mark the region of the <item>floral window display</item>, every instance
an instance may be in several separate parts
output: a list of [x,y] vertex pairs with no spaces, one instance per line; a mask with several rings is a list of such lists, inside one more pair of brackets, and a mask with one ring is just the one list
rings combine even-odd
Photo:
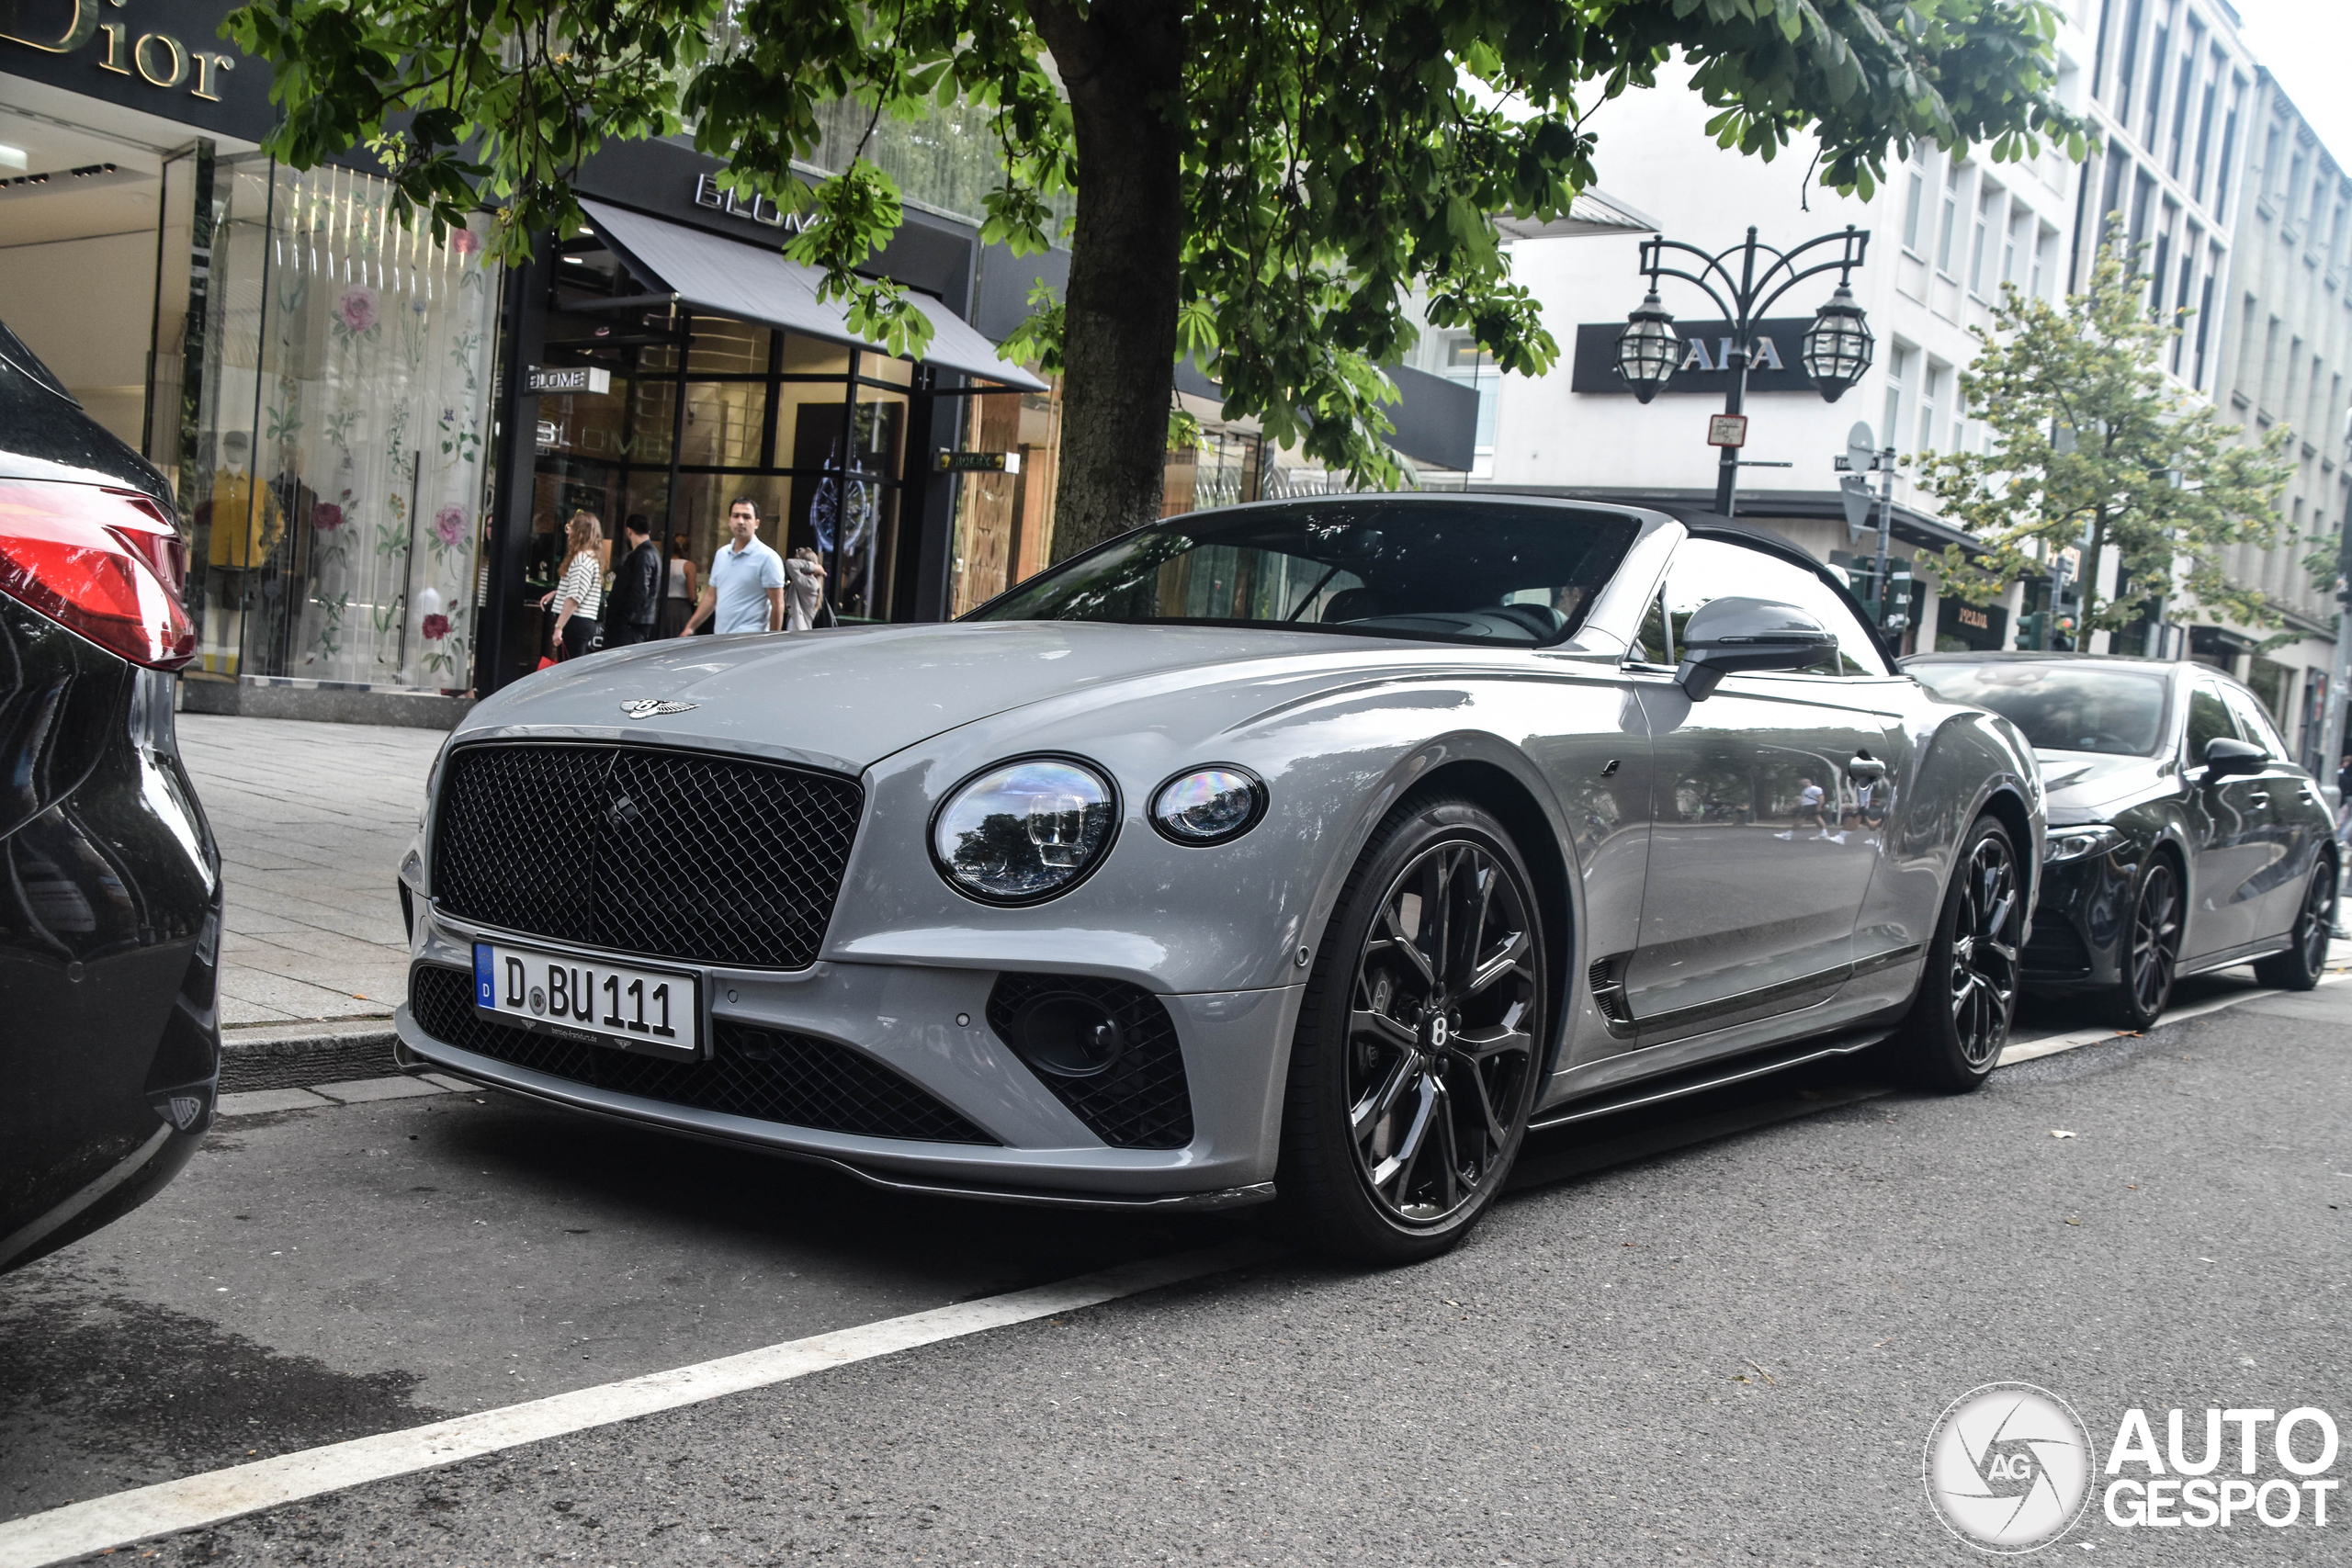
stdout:
[[412,229],[392,213],[389,184],[346,169],[294,172],[260,157],[220,160],[216,173],[214,263],[195,490],[181,504],[198,530],[188,598],[202,627],[201,670],[215,675],[294,678],[372,686],[459,690],[469,686],[499,287],[482,243],[487,217],[435,243],[421,214]]

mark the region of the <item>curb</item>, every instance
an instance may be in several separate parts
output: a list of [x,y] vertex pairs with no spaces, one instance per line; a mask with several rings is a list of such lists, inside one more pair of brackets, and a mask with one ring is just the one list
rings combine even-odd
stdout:
[[224,1094],[300,1088],[323,1082],[372,1078],[397,1073],[392,1052],[397,1038],[389,1016],[325,1021],[223,1029],[220,1090]]

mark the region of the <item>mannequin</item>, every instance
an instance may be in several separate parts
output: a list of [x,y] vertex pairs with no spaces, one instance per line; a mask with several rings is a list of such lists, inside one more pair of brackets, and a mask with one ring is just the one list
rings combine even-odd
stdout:
[[246,431],[230,431],[219,437],[220,466],[212,475],[209,497],[198,506],[197,521],[209,528],[206,624],[203,668],[218,674],[238,673],[246,600],[245,572],[266,563],[281,536],[282,526],[276,495],[257,483],[252,469],[251,436]]

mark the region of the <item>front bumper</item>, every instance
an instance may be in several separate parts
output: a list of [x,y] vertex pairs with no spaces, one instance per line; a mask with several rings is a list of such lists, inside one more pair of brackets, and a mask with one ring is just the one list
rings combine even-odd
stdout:
[[[698,966],[713,1020],[809,1036],[882,1064],[995,1140],[993,1144],[944,1143],[830,1131],[652,1098],[525,1066],[435,1037],[406,1005],[395,1017],[401,1046],[419,1062],[558,1105],[695,1136],[835,1165],[880,1186],[1017,1201],[1118,1207],[1223,1207],[1271,1198],[1287,1054],[1304,987],[1159,997],[1175,1029],[1190,1094],[1193,1136],[1182,1149],[1114,1148],[1094,1134],[989,1027],[987,1004],[1000,970],[826,961],[792,973]],[[476,936],[531,942],[529,935],[487,931],[421,906],[413,947],[413,962],[470,974]],[[1007,961],[1005,969],[1049,971],[1050,963]]]
[[2125,931],[2130,920],[2140,852],[2129,840],[2111,852],[2044,864],[2032,938],[2022,955],[2023,984],[2048,994],[2109,989],[2120,982]]

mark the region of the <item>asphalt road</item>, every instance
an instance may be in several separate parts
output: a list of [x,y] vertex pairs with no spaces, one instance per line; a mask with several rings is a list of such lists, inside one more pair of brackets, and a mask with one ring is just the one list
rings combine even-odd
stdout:
[[[157,1562],[1012,1562],[1876,1563],[1977,1561],[1929,1513],[1920,1450],[1938,1411],[1976,1384],[2022,1379],[2071,1400],[2102,1460],[2126,1408],[2185,1408],[2322,1406],[2352,1425],[2346,1290],[2352,1276],[2352,984],[2280,997],[2003,1070],[1975,1097],[1928,1099],[1849,1077],[1786,1079],[1534,1142],[1519,1188],[1455,1255],[1417,1269],[1370,1274],[1290,1256],[1151,1293],[876,1359],[143,1543]],[[808,1170],[469,1093],[233,1121],[173,1189],[125,1223],[0,1283],[0,1517],[1064,1278],[1121,1260],[1250,1235],[1251,1216],[1138,1224],[891,1198]],[[2145,1562],[2342,1562],[2349,1499],[2327,1527],[2120,1529],[2092,1508],[2058,1553]]]

